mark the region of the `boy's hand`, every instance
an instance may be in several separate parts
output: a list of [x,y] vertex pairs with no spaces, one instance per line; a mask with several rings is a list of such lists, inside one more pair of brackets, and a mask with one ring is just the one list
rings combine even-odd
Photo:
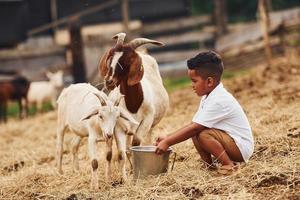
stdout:
[[156,140],[154,144],[156,146],[158,146],[159,143],[167,137],[165,136],[158,136],[160,137],[156,138]]
[[169,146],[169,145],[166,140],[165,138],[167,137],[160,137],[156,140],[156,144],[155,144],[157,147],[155,151],[156,154],[162,154],[167,151],[167,150]]

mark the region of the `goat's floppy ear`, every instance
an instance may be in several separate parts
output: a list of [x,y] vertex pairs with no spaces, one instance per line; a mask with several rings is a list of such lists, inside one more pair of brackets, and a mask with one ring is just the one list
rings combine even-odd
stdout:
[[133,62],[131,64],[129,71],[127,83],[130,86],[134,85],[140,82],[143,76],[144,72],[144,68],[142,64],[142,60],[141,60],[140,56],[137,55]]
[[103,79],[107,74],[109,69],[109,66],[107,66],[107,61],[110,51],[111,50],[107,50],[103,56],[101,58],[98,65],[98,69],[100,73],[100,75]]
[[132,123],[136,125],[140,124],[132,117],[132,116],[128,111],[121,107],[119,107],[120,109],[120,117],[126,120],[127,120]]
[[99,112],[99,107],[94,107],[89,111],[87,112],[85,116],[80,119],[80,121],[86,120],[93,116],[98,114]]

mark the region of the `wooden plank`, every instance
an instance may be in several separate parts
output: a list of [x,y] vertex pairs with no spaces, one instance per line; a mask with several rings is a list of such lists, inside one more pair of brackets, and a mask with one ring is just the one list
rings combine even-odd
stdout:
[[[81,29],[82,34],[84,43],[89,42],[91,43],[96,42],[97,44],[102,43],[107,43],[111,41],[112,41],[112,36],[117,33],[120,32],[124,31],[124,27],[123,27],[122,23],[118,22],[117,23],[113,23],[101,24],[97,25],[83,26]],[[55,42],[59,45],[60,45],[64,46],[69,44],[70,42],[70,35],[68,31],[64,29],[63,30],[59,30],[55,32]],[[141,21],[138,20],[134,20],[129,22],[129,29],[134,33],[139,32],[140,28],[141,29],[142,25]]]
[[10,81],[15,77],[12,75],[8,76],[10,75],[1,75],[0,73],[0,82],[5,82]]
[[14,49],[10,50],[1,50],[0,53],[0,60],[6,60],[15,59],[26,58],[39,57],[52,55],[56,55],[56,54],[60,55],[64,55],[65,53],[65,48],[57,46],[52,46],[49,48],[42,48],[30,49],[18,50]]
[[[165,36],[150,38],[156,40],[163,42],[166,45],[174,45],[184,43],[189,43],[196,42],[200,43],[213,38],[214,37],[213,32],[214,31],[209,32],[205,32],[197,30],[195,31],[191,31],[186,33],[174,35]],[[149,49],[154,48],[158,48],[154,46],[149,46]]]
[[[233,48],[226,51],[222,53],[223,55],[231,57],[232,56],[238,56],[243,53],[246,53],[256,51],[264,47],[264,42],[262,41],[257,41],[249,44],[247,43],[242,45],[237,48]],[[275,36],[270,38],[270,45],[275,46],[273,45],[277,45],[281,42],[280,41],[279,37]]]
[[191,50],[177,51],[173,51],[157,53],[152,53],[151,56],[152,56],[156,59],[158,63],[168,63],[180,61],[189,59],[189,58],[193,57],[198,54],[198,53],[203,50],[198,49],[196,50]]
[[[222,56],[223,58],[225,70],[232,69],[248,68],[249,67],[255,66],[258,64],[266,62],[267,57],[266,56],[264,53],[263,45],[261,48],[254,51],[247,52],[243,52],[237,56]],[[271,46],[274,56],[278,56],[283,55],[283,51],[281,46],[279,45],[273,45],[275,46]]]
[[164,20],[157,22],[153,23],[145,24],[144,25],[142,32],[143,35],[147,35],[155,33],[167,31],[176,30],[179,28],[183,29],[184,28],[194,26],[201,24],[206,24],[211,22],[211,18],[209,15],[205,15],[203,16],[198,16],[188,17],[178,18],[170,20]]
[[[223,52],[229,49],[236,48],[246,43],[253,42],[254,42],[259,39],[262,38],[262,32],[259,24],[257,23],[250,23],[248,24],[240,27],[239,30],[235,30],[235,31],[231,33],[219,38],[216,42],[216,50],[222,52]],[[300,8],[296,8],[292,9],[289,9],[289,10],[270,13],[270,21],[271,19],[270,27],[269,31],[272,32],[276,30],[280,25],[283,21],[285,25],[286,24],[289,24],[291,20],[292,21],[300,21]]]
[[80,19],[80,18],[93,13],[98,12],[102,10],[106,9],[118,3],[120,1],[118,0],[110,0],[109,2],[105,2],[99,5],[95,6],[91,8],[66,17],[60,19],[51,23],[43,25],[39,27],[29,30],[27,34],[29,35],[27,36],[32,36],[39,33],[50,29],[55,28],[63,24],[65,24],[71,21]]

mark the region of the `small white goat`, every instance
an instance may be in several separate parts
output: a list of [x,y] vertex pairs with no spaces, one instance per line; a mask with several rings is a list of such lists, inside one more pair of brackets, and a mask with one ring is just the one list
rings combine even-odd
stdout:
[[31,82],[27,96],[28,100],[28,103],[31,105],[36,104],[37,110],[40,112],[42,109],[43,102],[44,103],[50,100],[53,107],[54,108],[56,108],[56,100],[59,94],[59,93],[63,86],[63,71],[59,71],[55,73],[47,72],[46,75],[48,77],[49,81],[47,81]]
[[[125,162],[126,158],[126,137],[124,129],[129,128],[128,120],[132,123],[137,124],[136,120],[124,109],[118,105],[122,97],[117,90],[112,91],[108,96],[103,92],[98,90],[89,84],[85,83],[78,84],[74,84],[63,90],[58,99],[58,115],[57,138],[57,163],[58,171],[62,174],[62,157],[64,132],[67,127],[74,133],[76,134],[72,149],[74,170],[79,170],[79,166],[77,154],[80,142],[83,137],[88,137],[88,149],[91,162],[92,175],[91,186],[94,190],[98,188],[98,178],[97,174],[98,164],[98,159],[96,153],[96,141],[103,136],[106,142],[106,180],[109,181],[111,173],[112,143],[113,135],[115,136],[118,152],[119,162],[122,173],[122,177],[125,182],[126,178]],[[117,130],[115,134],[113,130]]]

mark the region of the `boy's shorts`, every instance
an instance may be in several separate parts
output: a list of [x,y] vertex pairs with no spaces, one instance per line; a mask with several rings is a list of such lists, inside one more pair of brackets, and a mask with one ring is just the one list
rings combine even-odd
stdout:
[[212,137],[218,141],[223,147],[230,158],[232,160],[236,162],[240,162],[244,161],[240,151],[232,137],[224,131],[217,129],[212,128],[210,129],[206,129],[204,130],[199,134],[204,135],[208,135]]

